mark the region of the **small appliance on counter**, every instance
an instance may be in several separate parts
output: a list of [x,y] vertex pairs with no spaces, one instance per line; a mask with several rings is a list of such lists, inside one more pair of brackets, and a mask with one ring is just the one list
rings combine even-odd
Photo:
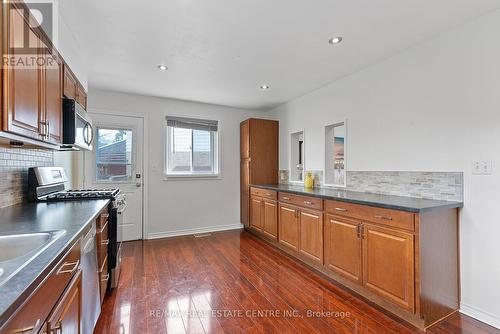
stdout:
[[28,200],[35,202],[52,202],[102,199],[110,199],[111,202],[108,208],[109,214],[109,236],[110,242],[108,250],[108,262],[111,279],[111,289],[117,286],[120,274],[121,262],[121,248],[123,237],[123,233],[122,218],[127,205],[125,195],[120,193],[120,189],[91,189],[65,190],[65,184],[68,180],[65,170],[61,167],[34,167],[29,169],[28,174]]

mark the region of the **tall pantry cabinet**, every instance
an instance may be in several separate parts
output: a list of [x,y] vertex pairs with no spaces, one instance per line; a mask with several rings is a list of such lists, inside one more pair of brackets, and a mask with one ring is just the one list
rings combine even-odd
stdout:
[[240,195],[241,207],[241,223],[248,227],[249,224],[250,184],[278,184],[279,130],[279,122],[277,121],[251,118],[244,121],[240,124],[240,183],[241,191]]

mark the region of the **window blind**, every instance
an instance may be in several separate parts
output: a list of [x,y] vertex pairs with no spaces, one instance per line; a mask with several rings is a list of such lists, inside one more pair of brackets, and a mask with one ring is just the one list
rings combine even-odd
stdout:
[[177,128],[182,128],[186,129],[206,131],[217,132],[218,130],[218,121],[212,120],[207,120],[197,119],[178,117],[167,116],[166,118],[167,126]]

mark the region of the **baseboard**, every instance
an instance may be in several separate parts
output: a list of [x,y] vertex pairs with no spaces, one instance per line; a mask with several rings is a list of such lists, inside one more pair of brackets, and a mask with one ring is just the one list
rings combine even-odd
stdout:
[[496,328],[500,329],[500,317],[484,311],[472,306],[462,303],[461,302],[460,312],[466,315],[474,318],[478,320]]
[[221,225],[190,229],[178,230],[173,231],[163,232],[148,233],[147,239],[153,239],[173,237],[180,236],[202,233],[214,232],[230,230],[239,229],[243,228],[243,225],[239,224],[232,224],[228,225]]

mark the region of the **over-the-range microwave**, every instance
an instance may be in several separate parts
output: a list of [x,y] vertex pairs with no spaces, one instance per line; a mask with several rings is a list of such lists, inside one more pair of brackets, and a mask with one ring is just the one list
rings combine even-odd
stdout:
[[65,98],[63,100],[63,142],[62,149],[75,150],[92,150],[92,146],[94,139],[94,131],[91,119],[81,105],[74,100]]

